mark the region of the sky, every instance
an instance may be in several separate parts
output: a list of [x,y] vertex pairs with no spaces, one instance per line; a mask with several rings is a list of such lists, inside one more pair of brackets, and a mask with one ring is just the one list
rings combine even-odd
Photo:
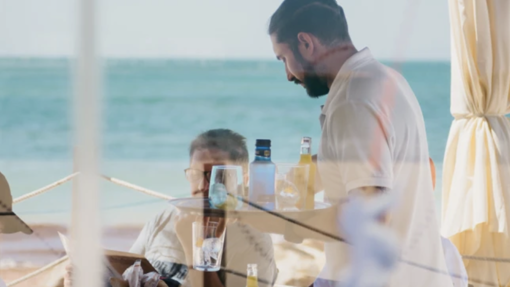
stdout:
[[[98,0],[98,27],[99,51],[102,56],[116,58],[197,58],[274,59],[270,39],[266,32],[270,16],[283,0]],[[385,60],[450,60],[450,49],[448,5],[446,0],[336,0],[345,10],[352,40],[358,48],[369,47],[377,58]],[[77,0],[0,0],[0,57],[58,57],[75,55],[77,35]]]

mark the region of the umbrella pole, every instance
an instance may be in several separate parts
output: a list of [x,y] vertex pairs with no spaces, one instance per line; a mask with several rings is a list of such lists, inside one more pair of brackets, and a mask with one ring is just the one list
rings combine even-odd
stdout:
[[77,57],[75,65],[74,109],[75,135],[75,140],[78,147],[75,153],[74,163],[75,168],[81,172],[73,187],[73,202],[71,233],[72,237],[70,258],[73,263],[73,287],[102,286],[102,252],[100,244],[101,234],[99,212],[99,194],[98,159],[99,155],[96,151],[99,140],[100,105],[100,83],[96,36],[96,0],[79,0],[78,5],[78,29]]

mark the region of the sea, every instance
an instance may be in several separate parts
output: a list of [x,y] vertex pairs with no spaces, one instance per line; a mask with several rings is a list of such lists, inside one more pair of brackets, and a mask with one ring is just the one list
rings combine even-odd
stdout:
[[[320,107],[326,98],[313,99],[307,96],[303,88],[287,81],[283,65],[275,60],[185,60],[163,59],[104,59],[101,64],[102,93],[101,107],[100,170],[102,174],[120,179],[139,186],[176,197],[189,196],[189,189],[183,173],[189,162],[189,144],[200,132],[215,128],[229,128],[246,137],[251,160],[254,156],[255,139],[267,138],[272,140],[272,157],[275,162],[298,162],[301,136],[312,136],[312,151],[316,153],[321,132],[319,121]],[[73,173],[74,139],[74,107],[73,102],[74,62],[67,59],[1,58],[0,63],[0,170],[7,178],[15,198],[38,189]],[[436,162],[438,179],[435,194],[439,213],[442,160],[452,119],[450,112],[450,62],[407,62],[396,65],[410,84],[420,103],[425,120],[431,157]],[[103,180],[100,186],[101,219],[104,226],[140,226],[169,203]],[[14,211],[30,225],[69,225],[71,216],[72,183],[68,182],[40,195],[14,205]]]

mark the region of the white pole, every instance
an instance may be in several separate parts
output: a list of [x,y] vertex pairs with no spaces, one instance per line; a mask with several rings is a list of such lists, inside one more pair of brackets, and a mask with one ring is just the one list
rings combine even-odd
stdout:
[[76,183],[76,190],[73,195],[73,207],[71,233],[72,237],[70,257],[73,263],[73,287],[103,286],[103,267],[102,252],[100,244],[101,232],[99,213],[98,158],[98,153],[100,113],[100,82],[96,37],[96,0],[78,0],[78,32],[75,93],[74,109],[75,121],[75,132],[77,144],[76,165],[80,173]]

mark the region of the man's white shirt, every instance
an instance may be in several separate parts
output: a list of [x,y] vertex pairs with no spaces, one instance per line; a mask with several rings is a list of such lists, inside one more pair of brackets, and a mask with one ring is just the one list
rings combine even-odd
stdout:
[[[365,187],[381,187],[395,194],[396,202],[390,213],[389,227],[395,232],[400,240],[401,252],[401,260],[392,274],[389,286],[438,287],[453,285],[450,276],[430,271],[432,269],[448,273],[442,248],[434,203],[427,140],[423,116],[418,102],[412,90],[405,79],[398,73],[375,60],[369,50],[365,48],[351,57],[344,63],[331,87],[320,117],[322,133],[318,154],[318,167],[325,191],[325,200],[335,204],[346,198],[350,191]],[[349,265],[348,246],[343,243],[327,243],[325,247],[326,263],[320,277],[325,279],[336,280],[340,271]]]
[[[184,251],[175,231],[174,227],[178,212],[174,206],[169,206],[145,225],[130,251],[132,253],[141,254],[146,257],[161,275],[171,277],[185,286],[190,286],[190,281],[186,279],[187,269]],[[271,282],[277,277],[277,270],[274,258],[274,251],[271,237],[267,234],[262,233],[249,226],[238,223],[233,223],[227,228],[226,241],[222,265],[228,269],[244,274],[248,264],[257,264],[259,278]],[[245,278],[228,273],[222,272],[221,278],[227,286],[239,286],[246,283]],[[260,284],[261,287],[267,284]]]

